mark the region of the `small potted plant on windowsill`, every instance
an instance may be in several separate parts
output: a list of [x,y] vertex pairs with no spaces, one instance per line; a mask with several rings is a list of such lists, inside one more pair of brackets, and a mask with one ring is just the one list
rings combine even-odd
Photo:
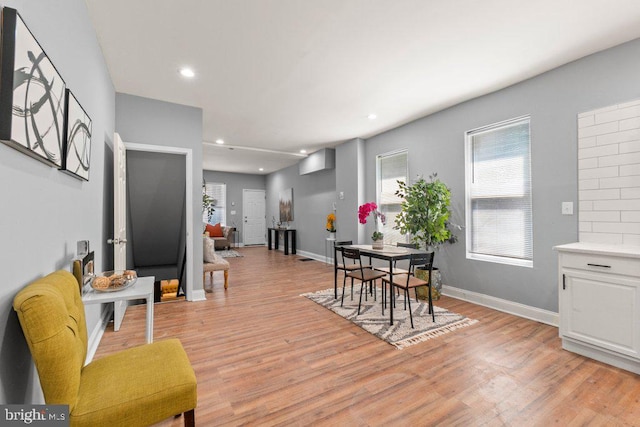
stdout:
[[[405,200],[401,203],[401,211],[395,220],[395,228],[403,234],[410,234],[412,242],[429,251],[437,250],[444,242],[454,243],[458,240],[450,228],[461,229],[461,227],[450,223],[451,212],[450,207],[451,194],[449,188],[437,178],[437,173],[430,176],[428,181],[421,177],[415,183],[410,185],[398,180],[399,188],[395,195]],[[439,299],[441,286],[439,271],[435,267],[432,272],[433,279],[432,288],[432,299]],[[426,290],[418,289],[418,294],[426,295]],[[423,280],[429,280],[429,278],[423,276]],[[424,274],[417,271],[416,275]]]

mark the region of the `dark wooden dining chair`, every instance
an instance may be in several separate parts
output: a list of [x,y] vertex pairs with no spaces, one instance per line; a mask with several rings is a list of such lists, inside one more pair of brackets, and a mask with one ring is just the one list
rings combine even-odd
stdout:
[[[386,273],[380,272],[368,267],[363,266],[359,249],[344,247],[343,246],[342,251],[343,260],[348,259],[352,262],[350,264],[345,262],[345,264],[350,266],[345,272],[345,276],[351,278],[351,286],[353,291],[354,279],[361,281],[361,286],[358,310],[358,315],[360,313],[362,298],[362,294],[372,291],[374,294],[374,300],[376,290],[375,285],[375,281],[386,276]],[[343,305],[346,280],[343,284],[341,306]],[[350,267],[355,265],[355,269]],[[367,284],[369,285],[369,289],[367,289]]]
[[[434,252],[426,253],[411,254],[409,265],[409,273],[401,275],[394,275],[392,283],[387,275],[383,280],[383,289],[388,284],[399,289],[404,289],[405,311],[408,303],[411,322],[411,327],[414,328],[409,291],[410,289],[414,289],[416,300],[418,302],[417,287],[428,286],[428,304],[429,312],[432,316],[432,319],[435,323],[435,314],[433,308],[433,304],[431,292],[432,274],[434,256]],[[428,281],[423,280],[415,277],[415,268],[419,266],[421,269],[428,270]],[[391,293],[394,290],[390,289]]]
[[[343,241],[336,241],[334,245],[334,287],[337,288],[337,283],[338,271],[344,271],[343,284],[343,288],[345,284],[347,276],[346,274],[348,271],[352,271],[357,269],[360,267],[354,263],[345,263],[344,258],[342,251],[342,246],[352,245],[353,244],[352,240],[345,240]],[[351,292],[351,298],[353,301],[353,285],[352,283]],[[370,268],[370,265],[363,265],[362,268]],[[340,260],[338,259],[338,255],[340,255]]]
[[[393,260],[393,271],[394,275],[397,274],[409,274],[409,271],[407,269],[397,268],[397,260]],[[402,247],[414,249],[419,249],[419,245],[415,243],[403,243],[399,242],[395,244],[398,247]],[[373,267],[374,269],[390,274],[390,267]],[[398,290],[398,296],[399,294],[399,288]]]

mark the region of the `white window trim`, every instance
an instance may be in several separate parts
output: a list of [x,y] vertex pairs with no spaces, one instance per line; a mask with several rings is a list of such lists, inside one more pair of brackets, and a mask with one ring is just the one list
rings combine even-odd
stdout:
[[[531,117],[526,115],[470,130],[465,132],[465,213],[465,234],[466,244],[465,251],[467,259],[529,268],[533,268],[533,259],[529,260],[508,257],[473,253],[469,251],[469,247],[472,240],[471,213],[471,198],[469,181],[473,171],[473,166],[471,156],[471,134],[476,135],[485,131],[492,130],[499,127],[507,126],[514,123],[525,120],[529,120],[529,150],[531,159]],[[533,238],[533,228],[532,230],[532,253],[536,253]],[[531,169],[531,160],[529,166]],[[533,217],[532,219],[532,228],[533,226]],[[530,180],[533,181],[533,176]]]

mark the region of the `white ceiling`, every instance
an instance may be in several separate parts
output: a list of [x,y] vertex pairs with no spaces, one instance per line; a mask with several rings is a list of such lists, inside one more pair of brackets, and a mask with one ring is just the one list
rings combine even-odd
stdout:
[[[248,173],[268,173],[298,162],[300,148],[310,152],[358,137],[366,138],[466,100],[500,89],[590,54],[640,37],[640,0],[216,0],[86,0],[116,91],[203,108],[204,169]],[[190,82],[179,75],[178,68],[189,65],[197,74]],[[221,147],[211,143],[220,138],[226,143]],[[366,117],[373,112],[378,116],[374,121]]]

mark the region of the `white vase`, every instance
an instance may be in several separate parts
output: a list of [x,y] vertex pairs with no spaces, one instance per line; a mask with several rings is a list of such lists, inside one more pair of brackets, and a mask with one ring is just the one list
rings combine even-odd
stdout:
[[329,232],[329,239],[331,239],[335,240],[336,238],[336,232]]
[[372,247],[372,249],[383,249],[384,247],[384,242],[381,238],[380,240],[373,240]]

